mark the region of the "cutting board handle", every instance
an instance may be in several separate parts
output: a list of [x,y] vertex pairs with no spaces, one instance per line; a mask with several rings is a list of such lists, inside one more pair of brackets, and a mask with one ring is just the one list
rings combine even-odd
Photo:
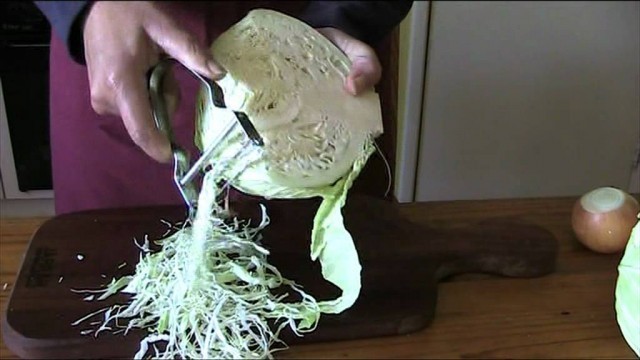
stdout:
[[526,223],[518,218],[493,218],[492,219],[460,228],[456,228],[439,231],[437,236],[433,236],[434,247],[442,253],[436,275],[437,280],[464,273],[483,273],[511,277],[521,277],[525,278],[542,276],[554,272],[556,263],[557,248],[554,236],[549,231],[534,224]]

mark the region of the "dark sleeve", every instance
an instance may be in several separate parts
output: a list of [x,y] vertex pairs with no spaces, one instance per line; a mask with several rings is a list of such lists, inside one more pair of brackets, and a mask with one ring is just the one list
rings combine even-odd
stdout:
[[85,64],[82,35],[82,31],[85,14],[91,3],[90,1],[33,1],[48,20],[51,25],[53,31],[66,45],[70,55],[76,62]]
[[407,15],[411,8],[413,1],[402,0],[394,1],[310,1],[300,17],[300,19],[315,28],[326,27],[334,27],[370,45],[374,46],[394,29]]

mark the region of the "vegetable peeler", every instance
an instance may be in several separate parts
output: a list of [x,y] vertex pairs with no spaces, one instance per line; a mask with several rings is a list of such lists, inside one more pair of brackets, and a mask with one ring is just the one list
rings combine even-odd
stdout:
[[[193,179],[203,167],[208,157],[212,154],[219,144],[236,126],[240,125],[246,135],[253,144],[260,147],[264,145],[263,139],[255,128],[247,115],[243,112],[233,111],[237,120],[229,122],[220,134],[192,165],[189,153],[175,142],[166,104],[163,94],[163,79],[170,66],[174,63],[181,64],[173,58],[168,57],[163,59],[150,70],[148,85],[152,110],[155,123],[158,129],[167,135],[170,142],[174,161],[174,181],[189,210],[189,217],[192,218],[195,213],[198,195]],[[222,89],[212,80],[186,67],[185,68],[203,83],[209,94],[211,103],[218,108],[227,108]]]

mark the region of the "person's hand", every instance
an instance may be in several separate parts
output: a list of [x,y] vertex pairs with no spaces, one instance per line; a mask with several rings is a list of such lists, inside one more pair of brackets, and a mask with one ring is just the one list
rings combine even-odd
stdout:
[[352,63],[352,66],[349,74],[345,80],[344,86],[346,91],[355,96],[376,85],[381,78],[382,70],[379,60],[375,52],[370,46],[363,42],[358,40],[338,29],[334,28],[318,28],[317,30],[345,53]]
[[[107,114],[120,116],[132,140],[150,157],[160,162],[168,162],[171,158],[171,150],[168,138],[155,127],[147,87],[147,73],[159,60],[162,54],[166,54],[176,59],[187,67],[213,79],[219,79],[224,76],[224,71],[216,64],[207,48],[198,43],[194,36],[182,28],[156,5],[147,1],[121,2],[99,1],[93,4],[86,18],[83,32],[86,64],[89,78],[92,108],[99,114],[103,115]],[[178,90],[173,77],[167,72],[165,86],[171,94],[167,94],[168,102],[176,106],[179,98]]]

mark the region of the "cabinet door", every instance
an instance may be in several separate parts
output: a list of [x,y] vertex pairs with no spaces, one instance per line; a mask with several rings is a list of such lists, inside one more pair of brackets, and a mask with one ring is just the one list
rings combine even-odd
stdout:
[[640,4],[635,2],[447,2],[432,2],[415,196],[417,201],[577,195],[595,187],[610,185],[628,190],[640,136]]

